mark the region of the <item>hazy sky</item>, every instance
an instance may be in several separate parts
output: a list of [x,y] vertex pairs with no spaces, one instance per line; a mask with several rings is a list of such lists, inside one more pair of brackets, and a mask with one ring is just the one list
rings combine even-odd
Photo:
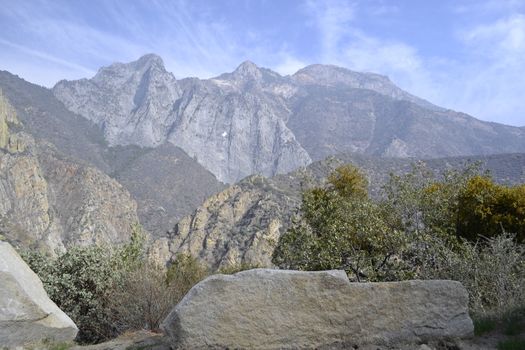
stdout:
[[0,68],[19,75],[28,81],[51,87],[60,79],[77,79],[94,75],[99,67],[116,62],[131,62],[146,53],[156,53],[163,57],[166,67],[178,78],[190,76],[209,77],[232,70],[241,62],[248,59],[259,65],[273,69],[282,74],[290,74],[310,63],[331,63],[359,71],[371,71],[387,75],[402,88],[441,106],[465,112],[481,119],[521,126],[525,126],[525,0],[477,0],[473,1],[419,0],[396,1],[392,0],[207,0],[169,1],[139,0],[54,0],[42,1],[20,0],[0,0]]

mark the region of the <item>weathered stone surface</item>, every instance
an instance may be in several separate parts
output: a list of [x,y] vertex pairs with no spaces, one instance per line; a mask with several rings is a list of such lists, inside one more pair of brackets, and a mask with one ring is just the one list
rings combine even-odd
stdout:
[[78,330],[73,321],[54,304],[48,297],[39,278],[25,263],[12,247],[7,242],[0,242],[0,345],[7,347],[21,346],[46,339],[57,341],[70,341],[75,338]]
[[154,148],[147,148],[134,145],[111,147],[104,141],[104,132],[95,123],[68,110],[53,94],[51,90],[30,83],[5,71],[0,71],[0,88],[13,108],[5,108],[10,111],[16,110],[16,114],[20,122],[18,127],[10,121],[10,131],[22,130],[37,140],[53,145],[57,152],[66,155],[74,163],[79,163],[97,168],[122,184],[129,192],[138,205],[137,212],[142,226],[153,235],[158,236],[163,235],[169,230],[183,217],[190,214],[209,196],[218,192],[225,187],[211,173],[181,149],[170,143],[166,143]]
[[52,253],[65,250],[69,245],[86,245],[94,243],[115,244],[127,242],[131,235],[131,225],[138,223],[137,205],[127,190],[116,181],[97,169],[81,164],[61,154],[50,144],[36,140],[30,135],[20,129],[21,125],[10,103],[0,89],[0,128],[6,132],[4,139],[5,144],[0,144],[0,231],[10,243],[27,248],[36,248]]
[[89,345],[75,346],[68,350],[171,350],[166,335],[151,332],[143,330],[122,334],[117,338],[106,342],[93,345]]
[[16,126],[20,124],[17,117],[14,109],[3,95],[3,92],[0,88],[0,148],[5,149],[10,149],[14,147],[17,143],[10,134],[9,129],[10,124]]
[[191,289],[165,320],[162,326],[171,338],[172,346],[178,349],[230,348],[241,349],[289,349],[350,348],[355,345],[377,344],[389,346],[401,343],[420,343],[433,340],[459,338],[472,336],[473,325],[468,313],[468,293],[458,281],[412,281],[381,283],[350,283],[344,271],[305,272],[261,269],[255,269],[231,275],[216,275],[208,278]]
[[177,255],[182,253],[198,257],[213,269],[218,269],[241,264],[260,267],[272,267],[271,256],[283,229],[289,227],[292,209],[298,205],[299,199],[299,191],[290,191],[287,186],[260,176],[252,176],[209,198],[191,215],[184,217],[167,236],[156,240],[150,250],[156,261],[169,261],[174,259]]

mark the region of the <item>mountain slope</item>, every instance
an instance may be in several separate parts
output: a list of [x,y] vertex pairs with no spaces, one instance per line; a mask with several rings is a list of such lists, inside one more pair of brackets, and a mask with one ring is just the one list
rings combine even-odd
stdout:
[[441,108],[408,93],[396,86],[386,77],[371,73],[359,73],[335,66],[317,65],[308,66],[291,76],[282,76],[268,69],[261,68],[248,61],[241,64],[234,72],[203,80],[194,78],[177,80],[164,67],[159,56],[147,55],[137,61],[125,64],[118,63],[102,69],[91,79],[59,82],[53,89],[54,95],[71,110],[96,123],[104,132],[111,145],[126,145],[155,146],[167,141],[181,148],[222,181],[232,183],[252,174],[271,176],[287,172],[333,154],[353,152],[380,156],[429,158],[466,155],[525,152],[525,129],[480,121],[468,115]]
[[16,245],[40,249],[53,253],[74,244],[82,245],[95,243],[116,244],[128,241],[131,233],[131,224],[138,222],[135,202],[124,188],[114,180],[96,169],[78,164],[63,156],[50,145],[34,140],[32,136],[23,131],[23,126],[18,119],[14,110],[0,90],[0,124],[8,141],[0,144],[0,229],[7,240]]
[[145,229],[156,236],[164,235],[170,229],[183,217],[191,213],[211,195],[221,191],[225,186],[216,180],[214,176],[179,148],[168,143],[155,148],[142,149],[140,155],[131,159],[113,172],[113,176],[132,193],[134,198],[138,203],[138,213]]
[[154,55],[147,55],[137,61],[126,64],[114,64],[100,70],[94,78],[71,82],[61,81],[53,89],[56,96],[71,110],[91,120],[101,127],[111,145],[121,145],[134,144],[142,146],[153,146],[169,141],[195,158],[222,181],[232,182],[254,173],[270,175],[280,172],[287,172],[310,163],[310,157],[297,142],[285,123],[288,112],[286,104],[270,95],[261,94],[261,83],[265,77],[253,63],[247,62],[238,67],[234,73],[210,80],[187,79],[177,82],[172,74],[166,71],[160,58]]
[[177,220],[190,213],[206,198],[222,189],[222,184],[216,178],[179,148],[173,146],[159,149],[134,146],[126,146],[110,147],[105,139],[102,130],[92,122],[66,109],[62,103],[58,101],[50,90],[27,82],[7,72],[0,71],[0,87],[16,111],[25,131],[40,142],[52,144],[60,154],[64,154],[80,165],[94,167],[116,179],[123,184],[137,202],[140,221],[146,229],[155,235],[160,235],[172,227]]
[[406,101],[393,100],[371,90],[355,89],[342,89],[331,87],[310,86],[304,89],[303,95],[297,95],[292,108],[293,112],[287,124],[298,140],[314,159],[319,160],[336,153],[355,152],[379,156],[430,158],[452,156],[521,152],[525,151],[525,133],[518,128],[494,123],[483,122],[465,114],[447,110],[426,109],[414,103]]

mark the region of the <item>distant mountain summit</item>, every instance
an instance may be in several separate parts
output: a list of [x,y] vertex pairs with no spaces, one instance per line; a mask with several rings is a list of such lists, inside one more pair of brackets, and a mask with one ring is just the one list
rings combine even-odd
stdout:
[[274,175],[287,172],[333,154],[351,152],[383,156],[428,158],[465,155],[525,152],[525,129],[480,121],[470,116],[441,108],[408,93],[393,84],[387,77],[371,73],[360,73],[329,65],[311,65],[290,76],[283,76],[248,61],[243,63],[232,72],[210,79],[189,78],[178,80],[166,70],[160,57],[150,54],[130,63],[117,63],[101,69],[92,79],[59,82],[53,89],[54,94],[70,110],[92,121],[103,130],[109,145],[134,145],[155,147],[167,141],[181,148],[215,175],[219,180],[232,183],[250,174]]
[[120,145],[135,144],[143,146],[157,146],[166,140],[166,130],[174,121],[173,116],[170,112],[174,104],[181,97],[182,92],[174,76],[165,70],[162,59],[155,55],[147,55],[134,62],[126,64],[116,63],[108,67],[101,68],[91,80],[84,79],[76,81],[61,81],[54,87],[54,93],[71,111],[79,113],[103,128],[108,142],[112,145]]
[[396,86],[387,76],[371,73],[360,73],[332,65],[328,65],[314,64],[301,69],[291,77],[300,84],[307,85],[316,85],[345,88],[350,88],[371,90],[397,100],[403,100],[412,102],[426,108],[440,110],[441,108],[434,105],[429,102],[410,94]]

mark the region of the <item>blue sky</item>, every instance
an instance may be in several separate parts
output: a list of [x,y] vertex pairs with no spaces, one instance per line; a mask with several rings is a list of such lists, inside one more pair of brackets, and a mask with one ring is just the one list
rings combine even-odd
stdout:
[[261,66],[273,69],[282,74],[291,74],[308,64],[317,63],[336,64],[356,71],[371,71],[387,75],[397,84],[406,90],[439,105],[468,113],[481,119],[525,127],[525,0],[478,0],[474,1],[422,0],[206,0],[181,1],[129,0],[0,0],[0,68],[19,75],[29,81],[51,87],[60,79],[77,79],[94,75],[99,68],[117,61],[126,62],[134,60],[146,53],[156,53],[163,57],[166,67],[178,78],[193,76],[205,78],[232,70],[241,62],[248,59]]

